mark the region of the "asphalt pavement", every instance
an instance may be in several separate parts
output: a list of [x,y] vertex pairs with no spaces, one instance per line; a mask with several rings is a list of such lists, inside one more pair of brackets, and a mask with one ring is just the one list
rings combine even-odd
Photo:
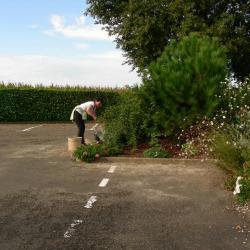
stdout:
[[[0,250],[31,249],[122,249],[183,250],[187,249],[198,250],[223,250],[250,249],[250,215],[248,210],[235,204],[235,200],[231,192],[226,191],[224,187],[225,175],[214,163],[200,160],[157,160],[117,158],[89,164],[72,161],[67,148],[67,137],[75,136],[76,130],[73,124],[0,124]],[[95,124],[87,124],[86,135],[88,139],[93,140],[93,132],[89,129]]]

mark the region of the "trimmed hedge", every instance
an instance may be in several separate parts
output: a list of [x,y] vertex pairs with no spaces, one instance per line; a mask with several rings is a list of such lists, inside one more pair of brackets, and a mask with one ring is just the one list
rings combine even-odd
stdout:
[[26,86],[4,85],[0,85],[0,122],[38,121],[69,121],[70,115],[74,107],[79,104],[100,97],[103,103],[103,107],[98,111],[98,115],[100,115],[106,107],[116,103],[119,96],[119,90],[113,89],[101,89],[82,88],[78,87],[74,88],[66,87],[65,88],[59,87],[36,87]]

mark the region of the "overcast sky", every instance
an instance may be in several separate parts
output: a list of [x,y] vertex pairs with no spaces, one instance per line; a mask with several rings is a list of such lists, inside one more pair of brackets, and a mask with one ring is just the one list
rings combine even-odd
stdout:
[[104,86],[121,87],[125,85],[133,85],[140,82],[136,72],[131,72],[131,67],[127,65],[121,65],[125,60],[122,55],[122,51],[117,50],[114,42],[100,26],[94,24],[94,20],[83,15],[86,8],[86,2],[83,0],[45,0],[41,1],[33,0],[0,0],[1,5],[0,12],[0,81],[9,82],[20,82],[32,84],[41,84],[48,85],[52,84],[63,85]]

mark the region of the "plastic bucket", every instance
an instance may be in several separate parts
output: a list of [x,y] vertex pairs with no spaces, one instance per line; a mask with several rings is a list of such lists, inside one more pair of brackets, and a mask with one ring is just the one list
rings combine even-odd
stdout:
[[77,147],[81,146],[81,143],[82,137],[74,137],[72,138],[68,138],[68,151],[73,152],[77,149]]

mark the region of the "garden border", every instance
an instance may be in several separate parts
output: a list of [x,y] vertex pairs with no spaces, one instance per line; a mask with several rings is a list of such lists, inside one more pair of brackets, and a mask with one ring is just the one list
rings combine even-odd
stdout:
[[215,159],[203,159],[193,158],[195,159],[190,158],[184,159],[186,158],[155,158],[135,157],[131,157],[119,156],[117,157],[102,157],[97,161],[95,162],[108,162],[112,163],[119,162],[124,163],[122,162],[133,163],[137,163],[150,164],[154,163],[163,164],[168,164],[172,163],[176,164],[188,162],[192,162],[192,161],[196,163],[200,162],[201,163],[215,163],[218,161]]

